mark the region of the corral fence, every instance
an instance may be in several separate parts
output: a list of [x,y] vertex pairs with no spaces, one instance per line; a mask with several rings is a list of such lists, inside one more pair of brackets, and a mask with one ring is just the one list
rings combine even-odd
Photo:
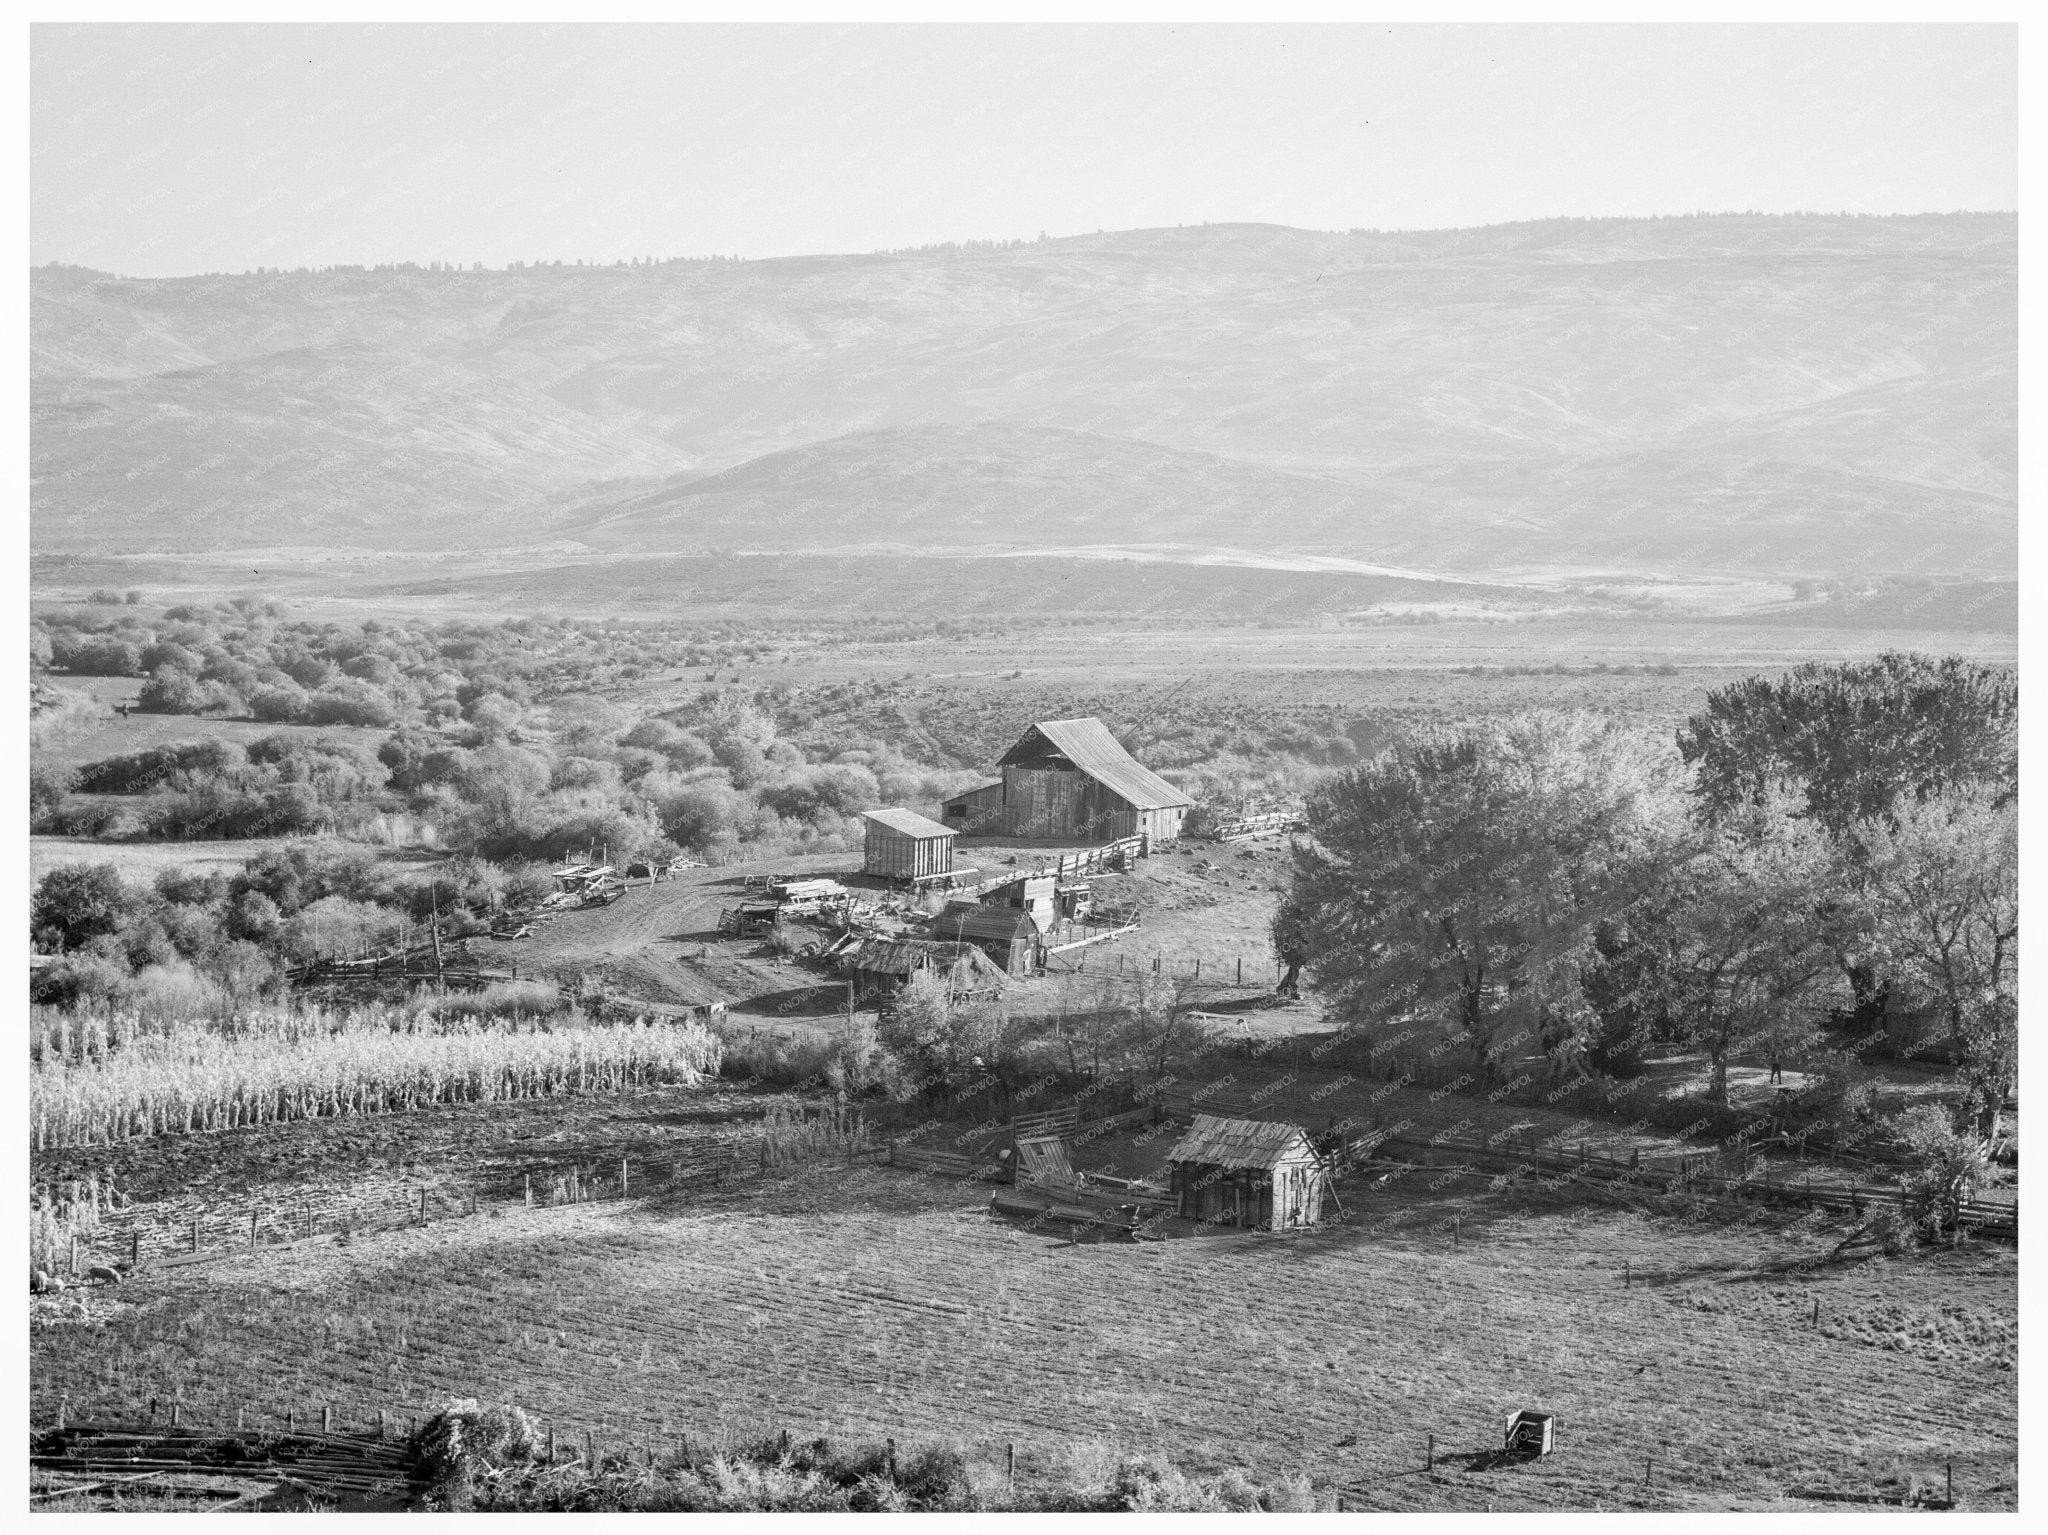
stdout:
[[[71,1273],[84,1275],[96,1264],[168,1269],[235,1256],[280,1251],[485,1214],[508,1207],[550,1207],[658,1194],[701,1192],[731,1187],[766,1176],[761,1141],[740,1137],[721,1150],[536,1162],[496,1168],[475,1176],[426,1179],[397,1178],[373,1192],[276,1193],[252,1199],[240,1209],[172,1209],[156,1204],[111,1209],[100,1216],[96,1232],[74,1236],[66,1259]],[[884,1150],[879,1144],[848,1156],[848,1160],[879,1160]]]
[[[1134,980],[1144,977],[1187,980],[1220,989],[1241,988],[1270,993],[1277,988],[1284,969],[1269,957],[1234,954],[1201,954],[1131,953],[1123,949],[1095,952],[1077,942],[1043,950],[1043,970],[1049,974],[1082,974]],[[1101,937],[1118,937],[1136,928],[1134,924]],[[1087,939],[1089,945],[1101,939]]]
[[[1797,1144],[1781,1138],[1743,1141],[1692,1152],[1645,1155],[1638,1146],[1623,1152],[1585,1138],[1507,1131],[1482,1136],[1414,1130],[1370,1123],[1345,1127],[1337,1154],[1350,1160],[1387,1159],[1390,1151],[1485,1165],[1499,1171],[1525,1175],[1562,1174],[1571,1179],[1623,1185],[1654,1193],[1685,1192],[1815,1208],[1845,1209],[1859,1215],[1881,1207],[1904,1208],[1912,1201],[1897,1185],[1832,1177],[1784,1158]],[[1167,1116],[1187,1120],[1197,1113],[1244,1119],[1287,1119],[1294,1116],[1286,1099],[1270,1094],[1195,1089],[1168,1091],[1161,1101]],[[1961,1224],[1976,1235],[2017,1240],[2017,1205],[1972,1199],[1961,1210]]]

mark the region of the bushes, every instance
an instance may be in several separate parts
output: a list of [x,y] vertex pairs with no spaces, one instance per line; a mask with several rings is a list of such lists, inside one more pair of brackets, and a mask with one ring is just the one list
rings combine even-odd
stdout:
[[893,1449],[875,1443],[840,1447],[825,1438],[795,1443],[778,1436],[726,1448],[692,1464],[637,1467],[625,1458],[601,1457],[601,1465],[544,1466],[544,1430],[517,1409],[455,1399],[412,1440],[412,1450],[430,1485],[430,1507],[477,1510],[698,1512],[1311,1511],[1316,1505],[1305,1477],[1264,1487],[1236,1469],[1214,1478],[1188,1475],[1161,1454],[1113,1458],[1096,1446],[1083,1446],[1039,1488],[1014,1488],[1003,1468],[944,1443]]

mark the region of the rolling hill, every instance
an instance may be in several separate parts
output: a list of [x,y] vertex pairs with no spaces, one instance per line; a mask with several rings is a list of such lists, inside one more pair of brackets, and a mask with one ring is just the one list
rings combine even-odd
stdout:
[[1103,543],[1298,551],[1465,574],[1531,568],[2009,575],[2016,562],[2016,224],[2009,214],[1903,218],[1757,217],[1575,221],[1397,235],[1222,226],[1128,232],[992,249],[501,271],[350,270],[140,281],[57,267],[31,273],[33,544],[38,552],[226,550],[279,545],[447,550],[561,541],[622,553],[874,546],[970,551]]

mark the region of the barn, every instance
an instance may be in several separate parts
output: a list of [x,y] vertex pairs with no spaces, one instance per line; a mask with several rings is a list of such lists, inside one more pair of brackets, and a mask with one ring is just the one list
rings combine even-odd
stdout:
[[1187,1132],[1168,1154],[1172,1191],[1181,1217],[1213,1223],[1279,1230],[1317,1224],[1329,1177],[1304,1130],[1292,1124],[1222,1118],[1198,1114]]
[[1040,933],[1028,910],[1021,907],[986,907],[963,901],[950,904],[935,920],[932,931],[936,939],[973,945],[1007,974],[1026,975],[1034,968]]
[[953,848],[956,832],[944,825],[905,809],[885,809],[865,812],[864,874],[898,880],[917,880],[950,873],[953,867]]
[[942,813],[948,824],[975,828],[984,834],[1053,838],[1097,844],[1143,834],[1154,843],[1176,839],[1192,800],[1136,761],[1098,718],[1083,718],[1035,723],[1000,760],[1001,783],[982,786],[945,802]]

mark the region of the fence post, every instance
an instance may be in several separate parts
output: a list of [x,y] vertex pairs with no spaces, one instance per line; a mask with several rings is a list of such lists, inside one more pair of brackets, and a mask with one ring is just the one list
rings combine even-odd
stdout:
[[199,1240],[200,1222],[199,1217],[195,1215],[191,1223],[191,1252],[195,1254],[199,1252]]
[[427,1222],[427,1214],[428,1198],[427,1189],[423,1186],[420,1191],[419,1208],[419,1222],[423,1227]]
[[69,1251],[69,1271],[72,1276],[76,1275],[78,1271],[77,1253],[78,1249],[78,1235],[75,1231],[70,1234]]
[[258,1216],[256,1211],[252,1210],[250,1218],[250,1243],[252,1250],[258,1246]]
[[621,1196],[626,1197],[628,1190],[628,1160],[622,1156],[621,1163]]
[[139,1268],[139,1228],[133,1228],[131,1232],[131,1249],[130,1264],[131,1268]]
[[329,1434],[332,1430],[332,1406],[323,1406],[322,1411],[322,1434]]
[[531,1174],[529,1173],[524,1176],[524,1202],[526,1206],[531,1207],[532,1201]]
[[597,1468],[597,1454],[595,1445],[594,1430],[586,1429],[586,1464],[594,1472]]
[[174,1401],[171,1407],[171,1427],[176,1428],[180,1426],[181,1420],[182,1404]]
[[1434,1467],[1434,1436],[1432,1432],[1428,1436],[1426,1456],[1426,1469],[1433,1471]]

